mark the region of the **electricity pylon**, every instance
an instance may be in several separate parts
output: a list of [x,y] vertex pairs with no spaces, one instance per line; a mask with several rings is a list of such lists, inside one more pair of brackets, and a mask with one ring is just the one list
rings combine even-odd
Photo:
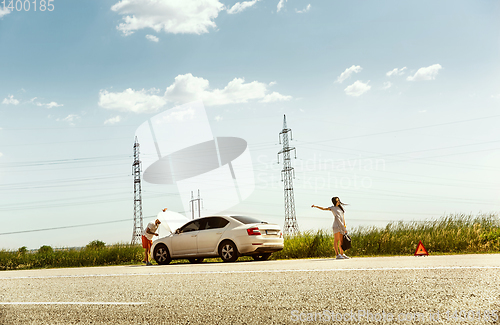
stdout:
[[295,175],[291,162],[290,153],[293,149],[296,159],[296,153],[295,148],[289,146],[289,140],[288,135],[289,131],[292,139],[292,133],[291,129],[287,128],[286,115],[284,115],[283,128],[280,134],[280,144],[283,143],[283,149],[278,154],[278,164],[279,162],[279,154],[283,154],[283,169],[281,172],[281,178],[284,185],[285,220],[283,231],[285,235],[294,235],[300,232],[296,218],[294,197],[293,184],[293,179]]
[[134,178],[134,221],[132,238],[131,243],[132,245],[140,243],[143,230],[142,200],[141,189],[141,163],[139,159],[139,144],[136,136],[134,146],[134,161],[132,167]]

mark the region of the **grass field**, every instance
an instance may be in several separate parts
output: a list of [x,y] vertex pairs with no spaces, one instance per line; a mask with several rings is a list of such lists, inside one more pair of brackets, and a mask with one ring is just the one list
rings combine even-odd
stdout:
[[0,270],[64,267],[101,266],[108,265],[135,264],[142,260],[144,252],[141,246],[119,245],[121,244],[106,246],[103,242],[95,241],[90,243],[85,248],[77,249],[54,249],[49,246],[43,246],[35,252],[28,252],[24,246],[17,251],[0,251]]
[[[446,216],[436,220],[417,222],[399,222],[389,223],[385,228],[371,227],[358,228],[348,232],[352,240],[352,248],[345,253],[351,256],[407,255],[413,255],[416,249],[417,244],[421,240],[429,254],[452,254],[500,252],[500,220],[497,214],[484,214],[476,216],[460,214]],[[273,254],[272,258],[276,259],[289,258],[330,257],[335,256],[333,248],[333,235],[331,231],[320,230],[315,232],[307,232],[295,237],[286,239],[284,249],[277,253]]]
[[[346,252],[351,256],[413,255],[420,239],[430,254],[441,254],[488,253],[500,251],[500,220],[497,214],[484,214],[476,216],[460,214],[462,215],[451,215],[435,220],[419,222],[399,222],[389,223],[385,228],[369,227],[355,229],[349,232],[352,239],[352,248]],[[43,246],[35,252],[29,252],[24,246],[16,251],[0,251],[0,270],[28,269],[39,268],[95,266],[130,264],[137,264],[142,261],[144,252],[141,246],[120,244],[106,246],[102,241],[93,241],[84,248],[78,249],[54,249],[48,246]],[[315,232],[304,232],[297,236],[285,238],[285,245],[283,250],[272,255],[272,259],[306,258],[319,257],[334,257],[333,242],[333,235],[331,231],[320,230]],[[187,262],[181,260],[172,263],[180,263]],[[207,261],[216,261],[219,259],[210,259]],[[247,256],[243,259],[252,259]]]

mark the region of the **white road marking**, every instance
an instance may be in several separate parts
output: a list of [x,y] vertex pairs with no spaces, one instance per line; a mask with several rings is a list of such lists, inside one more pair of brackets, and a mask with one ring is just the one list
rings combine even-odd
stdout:
[[224,271],[203,271],[181,272],[165,272],[143,273],[124,273],[102,274],[63,275],[31,276],[9,277],[0,277],[0,280],[27,279],[39,279],[62,278],[77,278],[100,277],[140,276],[176,275],[198,275],[221,274],[240,274],[263,273],[283,273],[306,272],[326,272],[349,271],[390,271],[423,270],[451,270],[474,269],[500,269],[500,266],[437,266],[435,267],[403,267],[369,268],[346,268],[324,269],[287,269],[265,270],[246,270]]
[[147,304],[147,302],[0,302],[0,305],[140,305]]

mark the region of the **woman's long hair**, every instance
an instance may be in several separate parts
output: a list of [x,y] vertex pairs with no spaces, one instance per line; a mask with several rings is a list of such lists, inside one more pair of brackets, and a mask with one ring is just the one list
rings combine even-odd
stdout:
[[338,207],[345,213],[343,206],[348,204],[343,203],[341,202],[339,197],[332,197],[332,202],[335,207],[336,205],[336,203],[339,202],[339,206]]

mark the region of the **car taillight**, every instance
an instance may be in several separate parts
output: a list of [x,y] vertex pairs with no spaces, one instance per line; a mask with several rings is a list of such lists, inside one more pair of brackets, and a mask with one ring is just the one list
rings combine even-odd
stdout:
[[283,236],[283,233],[281,231],[280,233],[280,238],[284,237]]
[[258,227],[255,227],[247,229],[248,236],[249,235],[261,235],[261,233]]

